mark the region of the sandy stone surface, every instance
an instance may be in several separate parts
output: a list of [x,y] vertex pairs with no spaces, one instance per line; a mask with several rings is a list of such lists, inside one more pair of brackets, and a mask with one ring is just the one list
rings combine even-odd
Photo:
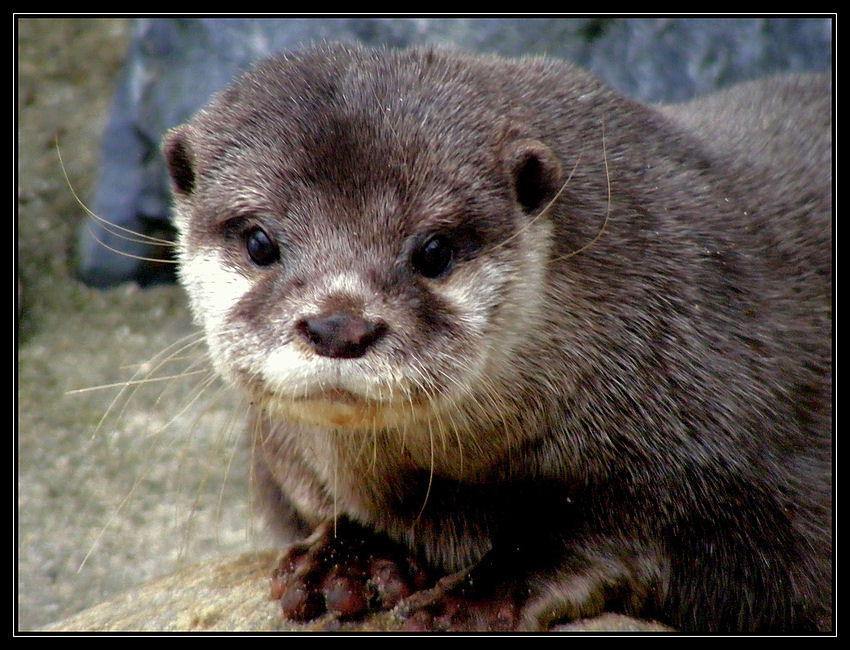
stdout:
[[[18,22],[18,87],[17,270],[22,293],[17,330],[17,418],[14,443],[17,462],[17,623],[20,630],[36,630],[141,583],[203,559],[251,549],[260,538],[250,527],[247,472],[235,441],[239,436],[238,407],[215,383],[204,384],[209,371],[200,346],[186,346],[197,338],[180,288],[171,286],[142,291],[132,283],[109,291],[92,290],[73,278],[73,242],[84,213],[65,179],[56,146],[57,139],[71,185],[85,202],[95,187],[100,136],[123,61],[128,29],[124,20],[23,19]],[[135,376],[157,378],[185,374],[182,378],[131,385],[122,395],[121,385]]]

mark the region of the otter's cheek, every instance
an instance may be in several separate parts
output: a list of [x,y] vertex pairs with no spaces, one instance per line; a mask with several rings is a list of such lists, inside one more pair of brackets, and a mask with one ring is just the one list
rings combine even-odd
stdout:
[[220,250],[213,248],[205,248],[181,255],[181,263],[179,277],[190,298],[190,306],[196,322],[203,328],[212,353],[211,357],[218,370],[224,374],[224,369],[221,365],[221,355],[216,354],[216,350],[224,347],[223,336],[227,329],[228,316],[241,299],[248,293],[252,285],[249,279],[227,264]]

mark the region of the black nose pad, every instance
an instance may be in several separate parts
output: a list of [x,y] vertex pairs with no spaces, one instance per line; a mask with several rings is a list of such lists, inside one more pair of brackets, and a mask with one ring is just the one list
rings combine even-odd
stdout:
[[302,319],[296,323],[296,329],[319,355],[334,358],[357,358],[363,356],[369,348],[385,334],[387,327],[383,322],[370,322],[343,312],[335,313]]

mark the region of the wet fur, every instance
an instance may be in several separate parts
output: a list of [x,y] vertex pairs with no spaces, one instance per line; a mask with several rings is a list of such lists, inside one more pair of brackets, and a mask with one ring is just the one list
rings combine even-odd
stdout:
[[[262,63],[165,140],[164,150],[171,171],[185,285],[219,371],[251,396],[256,481],[277,526],[300,535],[325,520],[342,515],[388,534],[445,571],[500,556],[532,594],[524,613],[527,626],[596,614],[606,608],[652,616],[688,631],[785,631],[827,629],[831,624],[831,87],[821,76],[760,81],[682,107],[650,108],[623,97],[565,63],[535,59],[512,61],[427,50],[392,52],[325,46]],[[388,335],[352,364],[314,356],[293,333],[292,318],[330,306],[379,316],[390,324]],[[449,231],[455,243],[455,264],[445,279],[422,280],[404,264],[424,232]],[[279,267],[258,269],[246,258],[240,232],[256,222],[272,231],[284,250]],[[312,370],[360,397],[354,404],[313,400]]]

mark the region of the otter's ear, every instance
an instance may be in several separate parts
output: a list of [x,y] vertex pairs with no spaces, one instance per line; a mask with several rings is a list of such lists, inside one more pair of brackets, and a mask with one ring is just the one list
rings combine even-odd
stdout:
[[557,193],[561,185],[562,172],[560,162],[549,147],[537,140],[518,140],[509,146],[506,153],[506,162],[510,172],[518,202],[526,213],[532,213]]
[[193,192],[195,185],[195,174],[193,156],[190,140],[190,127],[184,125],[170,130],[165,135],[162,148],[172,182],[173,189],[176,193],[188,195]]

